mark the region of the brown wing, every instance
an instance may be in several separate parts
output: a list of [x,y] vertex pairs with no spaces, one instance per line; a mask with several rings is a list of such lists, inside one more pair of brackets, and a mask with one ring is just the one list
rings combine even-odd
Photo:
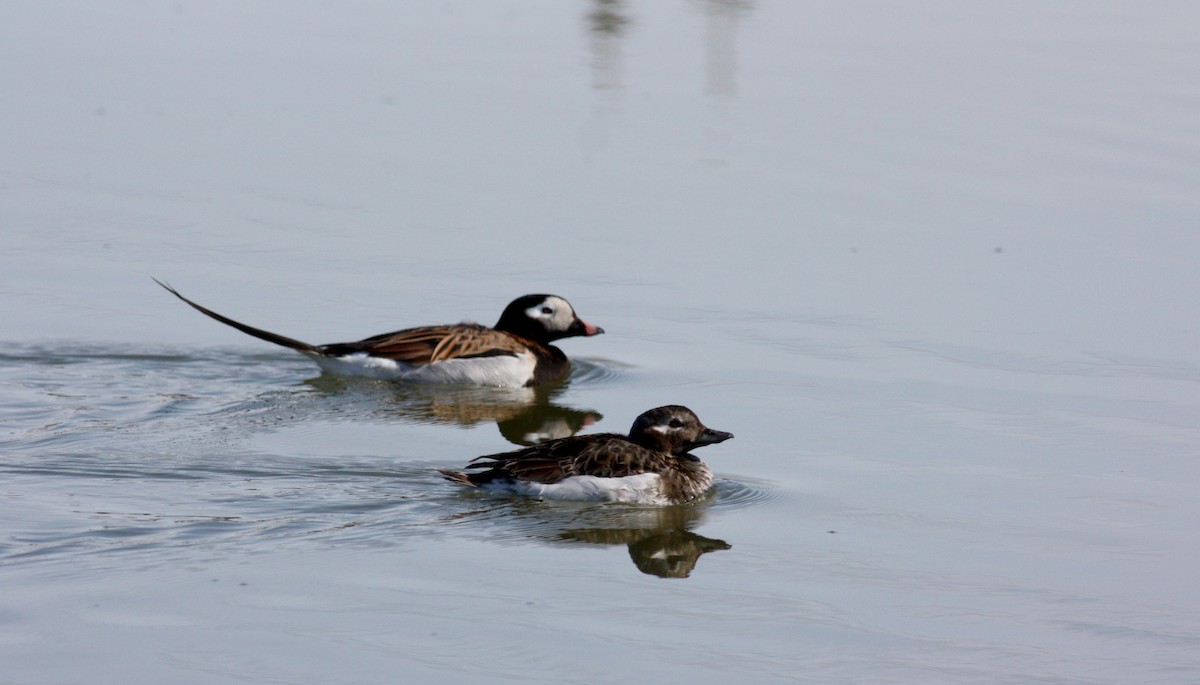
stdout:
[[392,359],[418,365],[451,359],[506,355],[517,355],[524,349],[520,340],[506,333],[476,324],[458,324],[414,328],[378,335],[354,343],[340,343],[320,346],[321,352],[326,355],[337,356],[359,352],[364,352],[372,356]]
[[555,483],[574,475],[590,475],[600,477],[623,477],[657,470],[654,462],[658,455],[629,441],[626,437],[614,434],[599,434],[587,436],[577,436],[554,440],[518,451],[477,457],[466,468],[478,471],[469,475],[473,483],[480,484],[499,478],[510,478],[549,483]]

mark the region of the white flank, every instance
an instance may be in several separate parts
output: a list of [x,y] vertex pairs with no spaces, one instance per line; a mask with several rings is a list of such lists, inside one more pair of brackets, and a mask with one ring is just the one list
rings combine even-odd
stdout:
[[522,387],[531,379],[536,361],[532,354],[524,353],[518,356],[495,356],[445,360],[423,365],[413,365],[389,359],[376,357],[361,352],[339,357],[329,357],[318,355],[308,355],[326,372],[337,375],[366,377],[387,380],[400,380],[431,383],[457,383],[504,387]]
[[645,504],[669,504],[661,491],[659,474],[647,473],[633,476],[610,478],[591,476],[572,476],[558,483],[548,484],[526,481],[517,481],[509,483],[492,482],[481,487],[486,492],[521,495],[549,499],[593,501],[612,501]]

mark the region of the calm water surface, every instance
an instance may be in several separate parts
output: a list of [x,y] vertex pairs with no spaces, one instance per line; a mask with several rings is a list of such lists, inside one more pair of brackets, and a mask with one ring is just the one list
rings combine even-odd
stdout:
[[[0,683],[754,682],[759,683],[1194,683],[1200,681],[1200,461],[1200,277],[1200,119],[1200,11],[1191,4],[859,4],[845,7],[701,0],[693,2],[357,3],[10,4],[0,10],[0,50],[14,67],[0,74],[0,341]],[[564,383],[538,390],[408,386],[322,376],[304,357],[260,343],[196,314],[153,285],[149,275],[236,319],[321,344],[413,325],[471,319],[492,323],[508,300],[527,292],[559,292],[607,335],[561,343],[577,365]],[[643,409],[681,402],[736,439],[699,452],[719,475],[712,496],[691,505],[660,508],[491,498],[461,491],[435,474],[474,456],[573,433],[624,431]]]

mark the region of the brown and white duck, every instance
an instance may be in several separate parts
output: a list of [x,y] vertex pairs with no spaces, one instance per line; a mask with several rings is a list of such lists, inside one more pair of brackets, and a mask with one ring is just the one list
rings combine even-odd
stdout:
[[546,498],[630,502],[652,504],[671,504],[689,501],[701,496],[713,485],[714,477],[708,466],[689,451],[698,447],[725,441],[734,436],[730,433],[707,428],[691,410],[684,406],[668,405],[649,410],[636,419],[628,435],[602,434],[575,436],[554,440],[520,450],[478,457],[470,461],[463,473],[439,468],[446,480],[490,492],[517,494]]
[[354,342],[314,345],[240,323],[193,302],[168,285],[154,279],[159,285],[201,313],[254,337],[301,352],[311,358],[326,372],[341,375],[440,383],[458,383],[512,387],[536,385],[561,378],[570,370],[570,362],[561,350],[550,343],[563,338],[600,335],[604,329],[581,320],[566,299],[550,294],[533,294],[520,297],[508,304],[494,328],[472,323],[426,326],[385,333]]

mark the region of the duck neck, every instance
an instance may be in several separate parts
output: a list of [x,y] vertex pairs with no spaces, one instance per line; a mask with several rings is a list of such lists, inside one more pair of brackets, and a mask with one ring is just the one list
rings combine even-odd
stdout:
[[714,484],[714,477],[708,466],[702,461],[692,455],[688,454],[678,457],[674,466],[674,473],[669,477],[663,477],[664,494],[671,502],[683,502],[697,498],[709,489]]

